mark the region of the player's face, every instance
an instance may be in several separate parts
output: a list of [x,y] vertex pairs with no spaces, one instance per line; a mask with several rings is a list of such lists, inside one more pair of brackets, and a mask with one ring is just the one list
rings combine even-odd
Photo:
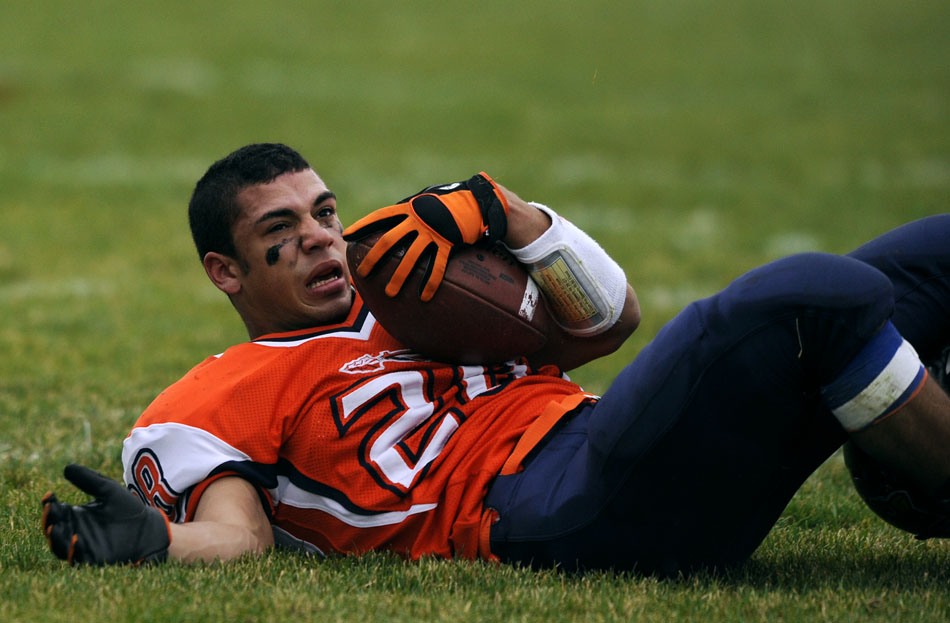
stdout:
[[240,258],[237,269],[241,289],[233,297],[252,336],[302,329],[341,320],[350,309],[352,298],[341,224],[337,214],[335,196],[313,170],[282,174],[270,183],[251,186],[242,190],[237,197],[242,213],[232,230],[236,250]]

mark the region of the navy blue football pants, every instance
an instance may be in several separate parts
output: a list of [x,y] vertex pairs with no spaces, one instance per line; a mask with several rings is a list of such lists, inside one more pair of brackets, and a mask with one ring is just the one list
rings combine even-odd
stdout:
[[799,487],[846,439],[846,433],[822,403],[819,387],[831,383],[889,317],[926,363],[950,343],[950,214],[919,220],[887,233],[846,256],[810,252],[777,260],[743,275],[715,296],[692,303],[665,326],[645,349],[621,372],[599,402],[570,416],[528,457],[523,472],[495,479],[485,503],[500,513],[491,531],[491,548],[503,561],[568,568],[611,568],[665,574],[705,567],[723,568],[745,560],[763,540]]

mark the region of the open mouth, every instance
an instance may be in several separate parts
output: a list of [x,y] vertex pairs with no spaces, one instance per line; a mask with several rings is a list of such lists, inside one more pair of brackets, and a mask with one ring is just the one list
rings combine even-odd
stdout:
[[335,267],[317,275],[310,281],[306,284],[307,290],[315,290],[342,277],[342,272],[340,268]]

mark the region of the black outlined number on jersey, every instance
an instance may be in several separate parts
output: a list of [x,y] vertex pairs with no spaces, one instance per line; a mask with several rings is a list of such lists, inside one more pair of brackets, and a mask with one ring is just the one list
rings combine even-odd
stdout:
[[146,448],[139,452],[132,464],[132,481],[127,487],[139,496],[143,502],[162,510],[173,522],[179,519],[178,514],[180,494],[171,487],[165,480],[160,461],[152,451]]
[[371,411],[383,410],[373,426],[367,431],[360,445],[360,463],[366,467],[379,485],[402,496],[421,477],[446,444],[461,422],[461,414],[452,408],[439,413],[435,404],[426,395],[426,376],[417,371],[400,371],[382,375],[357,385],[335,400],[334,409],[344,432],[359,419]]

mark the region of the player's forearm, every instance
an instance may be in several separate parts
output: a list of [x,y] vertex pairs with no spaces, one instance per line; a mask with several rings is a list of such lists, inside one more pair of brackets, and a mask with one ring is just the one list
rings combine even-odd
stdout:
[[172,540],[169,550],[169,557],[187,562],[198,561],[229,560],[248,552],[259,553],[273,545],[273,532],[269,521],[263,509],[255,487],[240,477],[223,477],[211,483],[201,497],[192,522],[171,525]]
[[618,321],[605,332],[587,337],[572,335],[561,329],[555,328],[549,333],[547,342],[541,350],[528,357],[535,366],[550,364],[556,365],[564,371],[568,371],[616,351],[638,327],[640,320],[640,308],[632,287],[628,287],[628,295],[624,309]]
[[523,248],[538,238],[550,227],[551,221],[548,215],[523,200],[514,193],[499,185],[505,195],[509,208],[507,227],[507,231],[503,241],[509,248]]
[[187,562],[201,561],[210,562],[216,560],[227,561],[248,552],[260,554],[273,544],[272,533],[255,532],[245,527],[209,521],[199,521],[171,525],[172,540],[168,552],[170,558]]

